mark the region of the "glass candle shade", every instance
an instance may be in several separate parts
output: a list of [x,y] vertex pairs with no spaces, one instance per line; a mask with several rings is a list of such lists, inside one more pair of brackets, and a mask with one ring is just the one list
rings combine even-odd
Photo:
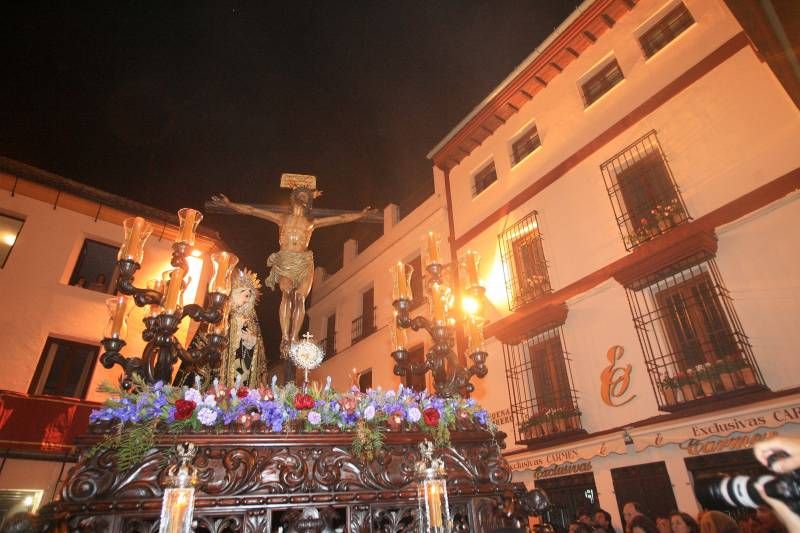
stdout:
[[391,269],[393,281],[393,300],[413,300],[413,295],[411,289],[411,278],[413,274],[413,267],[402,262],[397,262]]
[[450,521],[446,480],[435,477],[429,479],[426,475],[426,478],[418,482],[418,502],[421,531],[428,533],[444,533],[450,531]]
[[189,208],[183,208],[178,211],[178,216],[180,225],[179,234],[176,242],[181,243],[185,243],[188,245],[194,245],[195,241],[195,234],[198,226],[203,217],[202,213],[196,210]]
[[117,260],[129,260],[141,264],[143,259],[144,247],[146,241],[154,229],[151,224],[147,223],[145,219],[141,217],[131,217],[123,221],[124,239],[117,256]]
[[480,286],[479,277],[479,269],[480,257],[477,252],[471,250],[466,252],[465,256],[460,261],[463,273],[465,274],[463,279],[466,279],[466,287],[469,288]]
[[213,273],[209,285],[209,292],[218,292],[227,295],[231,293],[231,281],[233,272],[239,260],[237,256],[228,252],[223,251],[211,255],[211,259],[213,266]]
[[163,301],[164,312],[168,314],[175,314],[178,308],[182,306],[182,295],[184,284],[184,277],[186,273],[184,269],[180,268],[165,271],[162,275],[162,279],[166,285],[166,292]]
[[445,323],[446,319],[446,312],[448,296],[449,292],[448,288],[438,283],[431,284],[431,290],[430,307],[432,320],[439,324]]
[[465,326],[468,343],[468,353],[474,353],[479,351],[483,351],[484,343],[483,327],[482,320],[477,317],[468,317],[465,322]]
[[133,300],[130,296],[122,295],[118,295],[106,300],[107,307],[109,312],[109,319],[106,327],[104,331],[104,338],[113,338],[123,340],[127,337],[127,319],[129,314],[133,307]]
[[191,533],[192,529],[194,498],[194,488],[190,487],[186,488],[165,488],[163,497],[159,533]]
[[394,351],[405,350],[407,345],[407,330],[397,325],[397,311],[394,312],[393,320],[391,321],[389,330],[390,334],[391,350]]
[[428,232],[422,241],[421,251],[422,261],[425,266],[432,264],[441,264],[441,254],[440,250],[441,242],[441,238],[439,234],[435,232]]
[[[147,289],[155,291],[161,293],[163,298],[164,290],[166,285],[163,279],[154,278],[147,281]],[[147,316],[152,317],[158,316],[163,310],[163,309],[160,303],[150,304],[148,311]]]
[[222,309],[222,317],[219,322],[213,324],[209,324],[208,328],[209,333],[219,335],[224,337],[227,335],[229,324],[229,319],[231,303],[230,300],[227,300]]

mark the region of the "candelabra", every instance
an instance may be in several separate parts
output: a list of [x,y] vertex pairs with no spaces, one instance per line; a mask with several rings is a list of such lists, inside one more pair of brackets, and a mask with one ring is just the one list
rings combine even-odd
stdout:
[[[412,266],[399,262],[393,268],[393,290],[395,317],[390,329],[393,347],[392,356],[395,362],[394,373],[401,376],[409,374],[420,375],[431,372],[436,393],[447,398],[461,392],[471,393],[475,388],[470,382],[472,375],[482,378],[487,374],[486,359],[488,354],[484,349],[482,308],[484,289],[478,282],[478,270],[479,256],[474,252],[468,252],[460,263],[468,280],[462,299],[464,314],[462,322],[468,342],[467,355],[472,362],[469,367],[462,363],[455,351],[455,335],[457,324],[452,307],[452,290],[446,276],[448,266],[441,263],[439,250],[441,238],[431,231],[426,237],[422,249],[428,277],[425,288],[429,302],[431,318],[410,315],[412,297],[411,286]],[[433,343],[423,361],[410,361],[405,330],[410,328],[415,331],[423,329],[431,336]]]
[[[101,342],[105,350],[100,359],[103,366],[109,369],[118,364],[124,369],[122,385],[125,390],[131,388],[133,375],[137,375],[147,383],[168,382],[172,379],[173,365],[180,360],[195,367],[203,364],[218,365],[222,351],[226,343],[228,300],[231,288],[231,274],[238,261],[236,256],[227,252],[214,253],[211,258],[214,267],[205,306],[194,304],[182,305],[182,292],[189,282],[188,273],[187,253],[194,243],[196,229],[203,215],[193,209],[181,209],[179,213],[180,229],[178,238],[172,247],[171,269],[164,272],[161,279],[148,280],[147,289],[134,286],[134,277],[142,263],[145,243],[152,231],[152,226],[139,216],[124,221],[125,238],[118,255],[118,295],[108,300],[110,318]],[[128,358],[120,353],[126,344],[127,318],[134,304],[139,307],[150,306],[144,321],[142,337],[146,344],[141,356]],[[201,346],[183,347],[175,335],[183,319],[188,316],[195,321],[208,324],[206,342]]]

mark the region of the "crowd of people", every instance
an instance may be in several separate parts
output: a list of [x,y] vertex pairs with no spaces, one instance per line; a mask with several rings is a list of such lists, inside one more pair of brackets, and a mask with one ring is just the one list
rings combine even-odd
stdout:
[[[784,527],[770,507],[762,506],[737,521],[722,511],[702,511],[696,518],[685,512],[675,511],[668,514],[654,515],[647,512],[641,504],[631,501],[623,505],[623,516],[625,523],[625,533],[785,533],[789,531]],[[593,512],[587,511],[580,511],[573,522],[569,525],[569,533],[612,533],[616,531],[612,523],[611,515],[603,509],[598,509]]]

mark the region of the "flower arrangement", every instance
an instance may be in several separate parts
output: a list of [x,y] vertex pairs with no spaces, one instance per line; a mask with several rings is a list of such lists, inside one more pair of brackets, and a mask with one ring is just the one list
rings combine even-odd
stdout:
[[558,407],[556,408],[549,408],[535,413],[526,421],[520,426],[520,430],[525,438],[533,438],[580,428],[580,419],[581,411],[576,408],[570,408]]
[[277,386],[274,379],[271,387],[248,388],[244,386],[229,388],[216,382],[204,390],[194,387],[176,387],[159,382],[151,386],[137,380],[133,393],[105,385],[100,390],[114,395],[103,407],[92,412],[89,419],[92,424],[115,424],[117,429],[94,448],[93,453],[114,448],[120,469],[125,469],[137,463],[154,444],[156,432],[218,431],[230,427],[243,431],[267,433],[290,431],[354,431],[353,451],[355,455],[370,461],[381,447],[384,431],[424,431],[439,448],[450,444],[450,430],[457,426],[478,427],[494,433],[496,429],[487,412],[471,399],[439,397],[400,386],[398,390],[370,389],[364,394],[355,387],[342,394],[332,389],[330,378],[324,388],[311,387],[304,391],[291,382],[284,387]]

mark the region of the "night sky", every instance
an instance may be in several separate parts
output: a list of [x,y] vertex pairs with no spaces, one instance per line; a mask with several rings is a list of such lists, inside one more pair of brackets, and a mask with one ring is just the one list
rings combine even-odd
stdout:
[[[59,2],[47,7],[31,1],[3,7],[0,40],[4,70],[0,90],[0,154],[168,211],[184,207],[200,208],[213,193],[224,192],[233,200],[256,203],[287,203],[286,193],[278,187],[281,172],[314,173],[324,194],[315,205],[340,209],[382,208],[391,201],[410,208],[432,192],[432,170],[426,154],[574,9],[576,1],[446,0],[411,1],[149,2],[127,0],[89,4]],[[243,217],[208,215],[203,223],[219,232],[241,261],[264,277],[266,256],[277,249],[277,231],[269,223]],[[352,235],[366,242],[381,228],[365,223],[317,230],[311,244],[319,263],[334,271],[340,263],[342,241]],[[260,312],[269,354],[275,354],[279,337],[275,295],[266,294]]]

